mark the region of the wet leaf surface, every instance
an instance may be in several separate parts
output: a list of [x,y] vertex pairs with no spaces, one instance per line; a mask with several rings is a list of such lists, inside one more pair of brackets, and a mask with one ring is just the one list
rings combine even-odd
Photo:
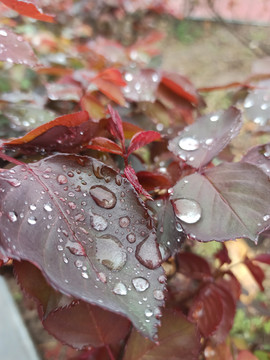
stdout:
[[52,156],[31,165],[18,166],[10,170],[3,170],[0,175],[1,199],[1,249],[6,255],[18,260],[22,259],[30,261],[38,266],[50,284],[61,292],[128,317],[141,333],[151,338],[155,335],[159,321],[154,315],[163,304],[163,271],[160,265],[160,253],[157,246],[155,232],[149,215],[129,182],[120,176],[112,169],[92,158],[65,154]]
[[250,163],[257,166],[262,170],[269,176],[270,174],[270,143],[262,145],[256,146],[249,150],[245,156],[243,157],[241,161],[244,162]]
[[185,231],[190,237],[205,241],[215,240],[220,241],[245,237],[257,242],[258,235],[270,226],[269,209],[270,194],[269,191],[269,181],[267,175],[254,165],[239,162],[241,163],[223,164],[211,169],[206,170],[203,174],[196,173],[186,177],[179,181],[174,187],[172,199],[176,215],[179,219]]
[[0,61],[5,61],[9,63],[21,64],[32,67],[36,65],[38,61],[29,43],[25,41],[21,35],[18,35],[9,29],[5,28],[0,28]]
[[133,330],[127,344],[123,360],[149,360],[151,359],[162,360],[166,359],[171,360],[179,359],[192,360],[197,360],[199,355],[200,341],[195,325],[190,322],[179,312],[167,309],[164,312],[162,319],[162,325],[159,331],[159,346],[145,338],[143,338],[137,331]]
[[189,165],[196,168],[202,167],[211,161],[238,133],[242,124],[240,111],[233,107],[232,107],[227,110],[214,113],[201,117],[193,124],[186,128],[178,134],[179,135],[169,142],[169,150],[182,159]]

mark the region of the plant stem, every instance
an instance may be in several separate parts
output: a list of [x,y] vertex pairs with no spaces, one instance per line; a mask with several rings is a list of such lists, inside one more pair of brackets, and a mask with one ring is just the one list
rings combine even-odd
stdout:
[[116,360],[111,350],[109,345],[106,345],[106,349],[108,353],[111,360]]

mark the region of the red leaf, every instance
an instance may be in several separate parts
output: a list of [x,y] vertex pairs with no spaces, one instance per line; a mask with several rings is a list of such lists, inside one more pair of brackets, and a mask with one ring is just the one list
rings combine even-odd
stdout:
[[121,141],[123,152],[125,148],[125,140],[123,128],[122,120],[118,112],[115,110],[109,105],[108,106],[108,110],[111,116],[110,127],[110,131],[112,135],[116,138]]
[[193,360],[197,360],[199,355],[200,347],[200,339],[196,327],[191,323],[179,312],[167,308],[164,312],[162,319],[162,325],[159,330],[158,344],[155,344],[149,340],[143,337],[137,332],[133,330],[127,343],[123,360],[148,360],[152,359],[159,360],[174,360],[178,359]]
[[92,81],[95,82],[96,79],[102,79],[105,81],[111,82],[112,83],[116,85],[121,87],[126,86],[126,82],[123,80],[122,73],[117,69],[113,68],[109,68],[99,73]]
[[244,263],[247,267],[258,284],[261,291],[264,291],[264,288],[263,283],[265,276],[264,272],[260,266],[254,264],[253,261],[246,257],[244,261]]
[[218,251],[215,255],[215,259],[216,257],[220,262],[220,266],[221,266],[226,263],[229,264],[231,263],[231,260],[228,254],[228,251],[225,245],[222,242],[222,249]]
[[130,322],[126,319],[118,315],[108,311],[81,301],[73,301],[70,298],[66,304],[63,301],[63,296],[50,287],[38,268],[26,261],[19,262],[15,261],[14,266],[17,278],[25,293],[36,301],[41,311],[40,316],[46,330],[62,342],[78,349],[91,346],[101,346],[117,342],[124,338],[129,330],[130,326]]
[[222,288],[231,294],[235,302],[235,303],[239,300],[241,293],[241,285],[235,275],[230,271],[225,271],[227,272],[223,273],[223,277],[222,278],[220,277],[216,279],[215,283],[221,288]]
[[164,72],[163,73],[163,74],[161,82],[170,89],[177,94],[192,103],[196,105],[200,104],[199,103],[199,96],[197,92],[195,87],[193,85],[187,78],[176,73]]
[[92,82],[98,87],[99,91],[103,93],[105,95],[111,100],[122,106],[124,106],[126,102],[121,90],[118,86],[108,81],[104,80],[100,78],[97,78],[93,81]]
[[1,41],[0,56],[0,61],[6,61],[10,63],[22,64],[33,67],[33,66],[37,65],[37,59],[31,47],[28,42],[24,41],[22,36],[16,34],[10,30],[5,28],[0,28],[0,37]]
[[88,93],[81,98],[81,106],[83,110],[86,110],[93,121],[98,121],[106,116],[106,110],[100,101],[94,96],[89,93]]
[[232,327],[235,315],[236,309],[236,302],[233,297],[230,289],[227,290],[222,287],[218,286],[216,286],[216,290],[217,290],[221,298],[223,308],[221,321],[217,329],[213,335],[213,338],[216,343],[221,343],[225,340],[228,335],[228,334]]
[[221,323],[223,316],[223,303],[219,292],[217,288],[214,284],[208,284],[200,290],[199,294],[194,300],[189,312],[189,318],[195,320],[198,324],[199,329],[204,337],[208,337],[212,335],[218,328]]
[[270,254],[261,254],[257,255],[251,260],[260,262],[270,265]]
[[3,3],[10,8],[11,8],[20,14],[24,16],[26,16],[39,20],[52,23],[55,22],[54,17],[54,16],[46,14],[43,13],[39,6],[39,1],[37,0],[0,0]]
[[184,274],[189,277],[193,278],[202,279],[212,277],[211,273],[211,269],[209,264],[205,259],[198,255],[191,253],[186,252],[182,252],[178,254],[176,258],[178,263],[178,271]]
[[141,171],[136,174],[138,178],[139,182],[143,187],[145,190],[150,191],[157,189],[159,189],[170,188],[172,184],[168,177],[162,174],[145,171]]
[[97,86],[100,91],[110,99],[114,101],[118,104],[124,106],[125,104],[125,100],[120,88],[126,85],[126,82],[123,80],[121,72],[117,69],[111,68],[112,69],[107,69],[101,73],[93,79],[92,78],[92,83],[93,83]]
[[136,175],[136,173],[134,169],[129,165],[126,167],[125,168],[124,173],[126,177],[133,186],[138,193],[144,195],[147,199],[152,200],[152,198],[148,192],[141,186]]
[[18,148],[27,151],[35,151],[39,148],[48,151],[70,151],[79,146],[87,143],[93,135],[97,128],[98,124],[89,119],[89,114],[85,111],[81,111],[76,113],[61,116],[43,125],[42,125],[31,131],[22,137],[4,143],[5,148]]
[[155,131],[141,131],[133,136],[130,142],[128,150],[128,156],[133,152],[139,148],[152,142],[153,141],[157,141],[161,139],[161,134]]
[[123,155],[123,152],[119,145],[116,144],[116,143],[109,139],[102,137],[96,137],[91,140],[90,144],[85,147],[87,148],[107,152],[120,155]]

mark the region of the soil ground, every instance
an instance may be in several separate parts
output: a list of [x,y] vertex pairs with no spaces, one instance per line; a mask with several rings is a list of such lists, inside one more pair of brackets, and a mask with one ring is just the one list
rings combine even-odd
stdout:
[[[270,33],[270,27],[262,27],[231,24],[227,25],[210,22],[204,22],[184,21],[180,22],[163,20],[159,25],[159,29],[166,29],[168,36],[162,47],[163,55],[162,68],[170,71],[174,71],[186,76],[198,87],[221,85],[236,81],[244,81],[251,73],[252,65],[257,58],[270,54],[270,44],[267,43]],[[24,300],[19,288],[8,270],[5,274],[9,285],[20,308],[26,324],[34,340],[38,351],[44,360],[51,359],[45,352],[56,346],[56,341],[43,329],[36,312],[34,304],[28,300]],[[66,360],[65,356],[62,357]]]

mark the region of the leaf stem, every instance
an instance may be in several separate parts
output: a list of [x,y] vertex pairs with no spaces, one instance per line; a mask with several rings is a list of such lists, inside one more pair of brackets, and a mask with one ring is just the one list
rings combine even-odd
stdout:
[[26,165],[25,163],[13,158],[8,155],[5,154],[0,151],[0,158],[1,158],[6,161],[7,161],[16,165],[21,165],[25,166]]

